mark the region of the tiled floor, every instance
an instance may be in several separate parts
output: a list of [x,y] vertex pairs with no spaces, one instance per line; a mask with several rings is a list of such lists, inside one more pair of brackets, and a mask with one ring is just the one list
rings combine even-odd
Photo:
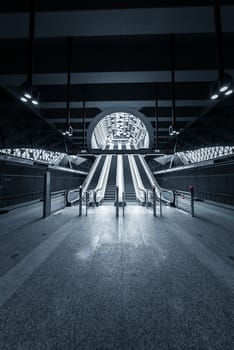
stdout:
[[152,210],[137,206],[126,207],[124,218],[120,209],[120,217],[116,219],[114,207],[104,206],[89,210],[87,217],[78,218],[78,208],[68,208],[43,220],[34,212],[30,214],[24,213],[23,222],[19,212],[7,214],[2,220],[0,240],[0,349],[8,350],[87,349],[109,349],[208,350],[233,350],[234,332],[234,262],[230,257],[234,256],[234,219],[233,211],[200,203],[196,207],[196,218],[168,206],[163,208],[163,217],[153,217]]

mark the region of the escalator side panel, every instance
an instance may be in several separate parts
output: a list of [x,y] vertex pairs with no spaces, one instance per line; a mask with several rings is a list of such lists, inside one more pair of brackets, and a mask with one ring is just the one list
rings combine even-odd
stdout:
[[105,158],[105,156],[101,156],[103,157],[101,158],[94,174],[89,186],[89,190],[95,189],[98,183],[99,178],[105,161],[106,156]]
[[144,186],[146,190],[152,190],[152,186],[146,173],[144,167],[143,167],[141,162],[138,156],[135,156],[134,158],[137,166],[138,168],[139,173],[141,177],[143,185]]
[[109,174],[107,182],[107,184],[104,199],[104,201],[114,202],[115,198],[116,179],[117,160],[117,156],[113,154],[112,159]]
[[129,162],[128,157],[127,155],[124,155],[123,158],[124,177],[125,196],[126,202],[135,202],[136,200],[136,196],[132,178]]

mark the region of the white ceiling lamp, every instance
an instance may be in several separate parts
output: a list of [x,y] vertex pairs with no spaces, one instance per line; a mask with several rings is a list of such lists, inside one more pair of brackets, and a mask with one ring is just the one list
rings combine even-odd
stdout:
[[179,135],[180,131],[176,127],[176,115],[175,96],[175,55],[174,51],[175,41],[175,36],[176,35],[172,34],[170,36],[170,40],[171,58],[171,81],[172,101],[172,111],[171,109],[172,117],[172,123],[169,128],[169,136],[172,136]]
[[233,92],[233,80],[232,76],[224,71],[223,57],[222,46],[222,28],[221,21],[220,4],[220,0],[214,0],[214,7],[215,23],[216,45],[217,68],[218,72],[218,79],[213,83],[212,84],[210,88],[210,99],[213,100],[217,100],[220,98],[231,95]]
[[71,66],[72,48],[72,37],[68,37],[67,41],[68,45],[68,60],[67,79],[67,90],[66,109],[66,125],[62,133],[63,136],[67,136],[69,137],[73,136],[73,129],[70,122],[70,95],[71,77]]

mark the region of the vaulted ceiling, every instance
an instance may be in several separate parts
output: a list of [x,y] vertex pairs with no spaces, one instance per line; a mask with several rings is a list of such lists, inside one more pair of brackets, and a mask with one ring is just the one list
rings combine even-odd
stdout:
[[[36,2],[35,41],[33,83],[40,92],[40,104],[34,107],[34,111],[61,132],[65,126],[66,114],[67,51],[67,37],[73,37],[73,47],[71,69],[71,122],[74,132],[69,143],[70,153],[78,153],[83,147],[83,101],[85,98],[85,126],[86,132],[90,123],[99,113],[115,111],[137,111],[146,116],[155,130],[155,100],[158,99],[158,146],[161,151],[170,152],[174,147],[175,139],[169,136],[168,129],[171,123],[171,79],[170,34],[175,33],[175,77],[176,117],[179,130],[184,130],[179,137],[181,147],[196,146],[200,144],[216,142],[212,137],[213,130],[223,129],[222,136],[218,142],[228,143],[232,138],[233,132],[234,104],[232,96],[220,103],[209,101],[209,89],[212,82],[217,79],[217,69],[213,1],[168,0],[164,1],[110,1],[108,7],[100,0],[95,7],[89,2],[44,0]],[[29,1],[15,1],[0,3],[0,84],[17,97],[19,92],[19,87],[26,79],[28,67],[28,47]],[[225,70],[234,77],[234,1],[221,1],[221,7],[223,38],[223,53]],[[9,135],[1,122],[2,134],[8,141],[9,145],[14,146],[14,137]],[[223,115],[228,116],[229,123],[227,128],[222,121]],[[207,121],[203,134],[199,131]],[[203,122],[202,126],[198,122],[202,117]],[[32,130],[34,123],[29,123]],[[153,149],[157,146],[154,142]]]

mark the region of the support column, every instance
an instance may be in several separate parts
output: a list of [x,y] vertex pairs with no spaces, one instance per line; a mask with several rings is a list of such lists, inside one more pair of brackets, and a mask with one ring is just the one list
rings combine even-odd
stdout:
[[191,206],[191,213],[192,217],[196,216],[194,214],[194,187],[192,186],[190,186],[190,190],[191,198],[190,196],[191,200],[190,198]]
[[125,194],[126,193],[122,192],[122,208],[123,212],[122,213],[124,218],[125,212]]
[[51,211],[51,195],[50,191],[51,183],[51,178],[50,173],[51,172],[47,171],[44,176],[44,185],[43,202],[43,218],[45,218],[50,215]]

